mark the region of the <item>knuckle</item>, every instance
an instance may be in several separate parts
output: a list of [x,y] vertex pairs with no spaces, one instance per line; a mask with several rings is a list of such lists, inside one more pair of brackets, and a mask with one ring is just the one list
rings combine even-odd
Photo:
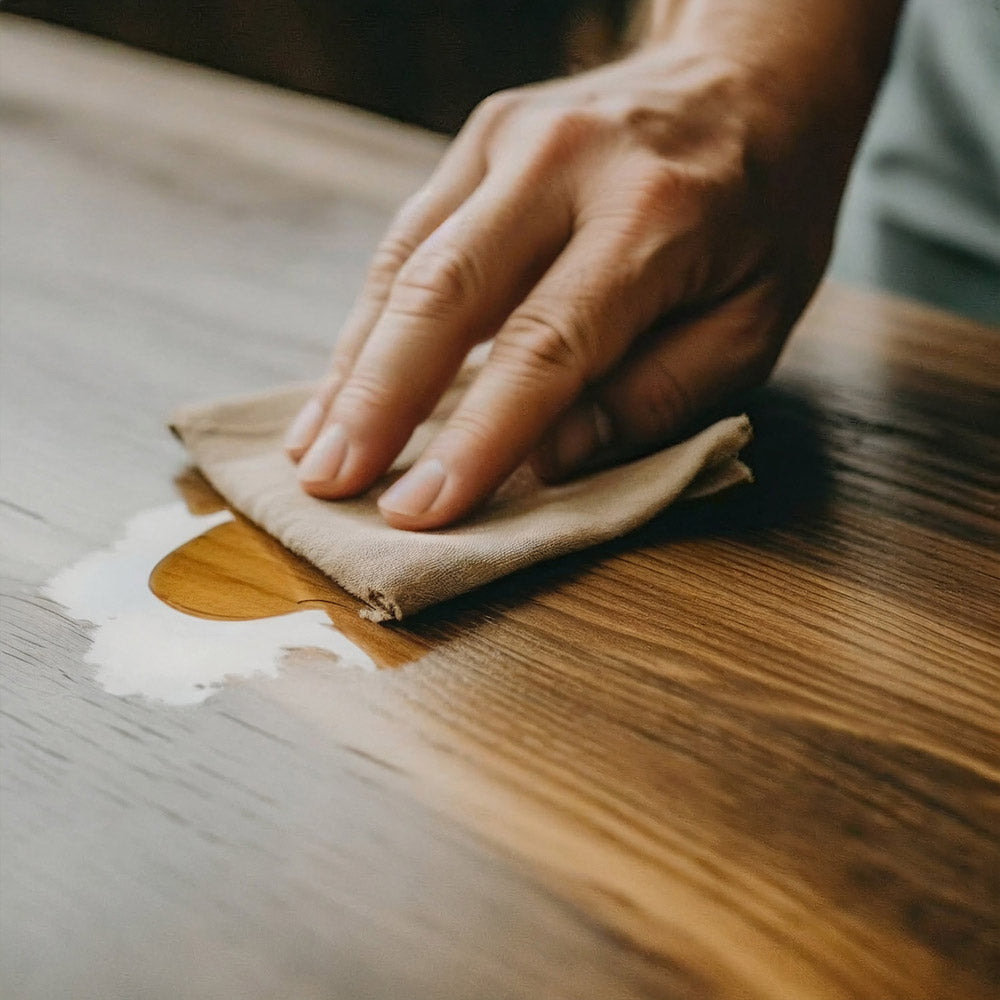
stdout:
[[355,372],[344,385],[336,399],[336,408],[339,414],[346,417],[360,413],[381,412],[392,408],[393,401],[391,389],[384,381],[362,372]]
[[560,109],[552,118],[549,125],[549,132],[554,136],[571,140],[581,136],[588,136],[599,129],[602,118],[595,110],[585,107],[573,107]]
[[379,244],[374,253],[369,266],[367,277],[367,288],[370,294],[385,297],[399,272],[411,256],[415,248],[411,241],[397,234],[388,234]]
[[654,224],[666,227],[670,231],[690,229],[738,212],[741,197],[745,194],[745,185],[738,167],[692,160],[683,161],[657,157],[642,166],[623,193],[627,217],[635,223]]
[[488,96],[477,105],[470,116],[469,121],[469,126],[483,126],[488,128],[494,126],[503,120],[523,103],[523,94],[519,89],[513,88],[496,92]]
[[350,358],[335,352],[328,369],[321,382],[320,396],[328,404],[349,378],[351,370],[351,362]]
[[[403,232],[418,228],[434,201],[434,192],[429,182],[406,198],[395,214],[393,229],[395,233]],[[411,244],[410,248],[412,253],[413,246]]]
[[658,164],[645,171],[643,176],[637,184],[634,196],[636,207],[646,213],[661,211],[666,207],[688,197],[692,180],[682,171],[672,166],[664,164]]
[[497,340],[495,351],[499,360],[530,376],[546,378],[554,372],[571,372],[583,378],[589,369],[588,353],[579,332],[566,320],[556,320],[542,310],[535,308],[530,310],[523,309],[514,316]]
[[482,286],[479,268],[470,254],[455,248],[415,254],[400,270],[392,287],[387,305],[388,311],[395,314],[425,319],[438,319],[466,307],[476,299]]
[[534,154],[535,163],[546,169],[566,163],[581,150],[604,133],[604,123],[598,114],[586,108],[569,108],[548,114],[541,128]]
[[651,144],[661,141],[668,136],[672,130],[670,120],[664,116],[661,110],[646,103],[630,103],[618,108],[618,117],[622,128],[641,137],[646,142]]
[[471,442],[477,451],[484,451],[493,445],[496,434],[496,427],[483,413],[467,408],[461,408],[453,413],[440,434],[436,443],[444,451],[450,451],[460,440],[466,443]]
[[688,396],[670,367],[660,359],[652,358],[646,376],[640,380],[631,402],[637,431],[643,438],[656,439],[685,424],[694,413]]

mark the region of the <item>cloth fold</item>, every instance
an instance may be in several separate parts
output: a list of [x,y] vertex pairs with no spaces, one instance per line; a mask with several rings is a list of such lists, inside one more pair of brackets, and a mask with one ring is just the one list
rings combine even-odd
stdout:
[[307,385],[278,388],[261,394],[184,407],[172,415],[171,426],[212,485],[239,511],[365,603],[362,615],[374,621],[398,620],[530,565],[612,539],[642,525],[678,499],[696,499],[752,478],[749,469],[736,458],[753,433],[746,415],[724,419],[680,443],[633,462],[558,485],[543,485],[525,466],[517,471],[482,510],[455,527],[429,532],[407,532],[387,526],[377,510],[376,498],[410,465],[443,422],[462,386],[457,384],[431,418],[419,427],[389,474],[359,498],[333,502],[311,498],[302,491],[282,444],[285,430],[312,389]]

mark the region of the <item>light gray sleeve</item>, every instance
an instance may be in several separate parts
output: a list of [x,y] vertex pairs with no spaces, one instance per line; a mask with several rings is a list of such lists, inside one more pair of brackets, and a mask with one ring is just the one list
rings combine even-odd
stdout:
[[890,69],[857,159],[841,214],[832,270],[837,277],[893,291],[1000,325],[1000,0],[910,0],[904,13]]

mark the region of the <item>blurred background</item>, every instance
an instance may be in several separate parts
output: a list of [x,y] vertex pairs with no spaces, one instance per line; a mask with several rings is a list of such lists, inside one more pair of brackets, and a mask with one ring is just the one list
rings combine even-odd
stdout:
[[50,21],[212,67],[342,101],[444,132],[455,132],[478,101],[498,89],[554,76],[601,62],[614,53],[626,29],[634,0],[302,0],[7,0],[4,10]]
[[[587,68],[615,56],[637,35],[645,0],[118,0],[1,0],[5,11],[39,18],[240,75],[334,99],[441,132],[454,134],[477,102],[496,90]],[[962,0],[953,5],[937,0],[907,0],[899,32],[893,68],[887,78],[846,192],[831,270],[835,277],[879,287],[1000,325],[1000,116],[996,112],[1000,73],[1000,0]]]

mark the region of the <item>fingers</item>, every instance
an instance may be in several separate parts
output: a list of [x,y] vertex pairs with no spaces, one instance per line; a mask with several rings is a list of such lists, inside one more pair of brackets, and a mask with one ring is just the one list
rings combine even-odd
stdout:
[[711,312],[641,342],[607,378],[587,392],[551,428],[531,458],[535,470],[544,480],[559,481],[585,470],[630,459],[668,443],[687,428],[693,419],[735,392],[764,380],[774,362],[781,338],[774,333],[779,319],[765,289],[755,286],[715,307]]
[[649,325],[657,309],[657,299],[647,283],[635,284],[632,268],[608,266],[611,261],[621,264],[622,254],[616,240],[580,230],[525,301],[510,316],[497,335],[488,361],[445,427],[425,451],[418,463],[380,498],[379,505],[390,525],[412,529],[440,527],[462,517],[486,498],[530,453],[547,427],[571,404],[586,383],[609,368],[627,349],[635,331]]
[[[553,189],[529,188],[498,175],[482,183],[461,207],[425,240],[398,271],[378,318],[322,420],[322,427],[299,465],[299,478],[307,492],[319,497],[336,498],[357,494],[383,473],[449,385],[466,354],[477,341],[491,335],[554,258],[568,238],[571,220],[568,201]],[[307,419],[314,421],[318,413],[314,407]]]
[[450,147],[427,184],[404,204],[374,253],[361,292],[339,333],[329,369],[316,396],[308,401],[288,429],[285,440],[286,452],[297,462],[313,442],[323,425],[332,399],[351,370],[366,340],[381,314],[398,273],[421,243],[450,216],[473,192],[485,176],[486,166],[482,140],[489,123],[480,118],[472,120]]

